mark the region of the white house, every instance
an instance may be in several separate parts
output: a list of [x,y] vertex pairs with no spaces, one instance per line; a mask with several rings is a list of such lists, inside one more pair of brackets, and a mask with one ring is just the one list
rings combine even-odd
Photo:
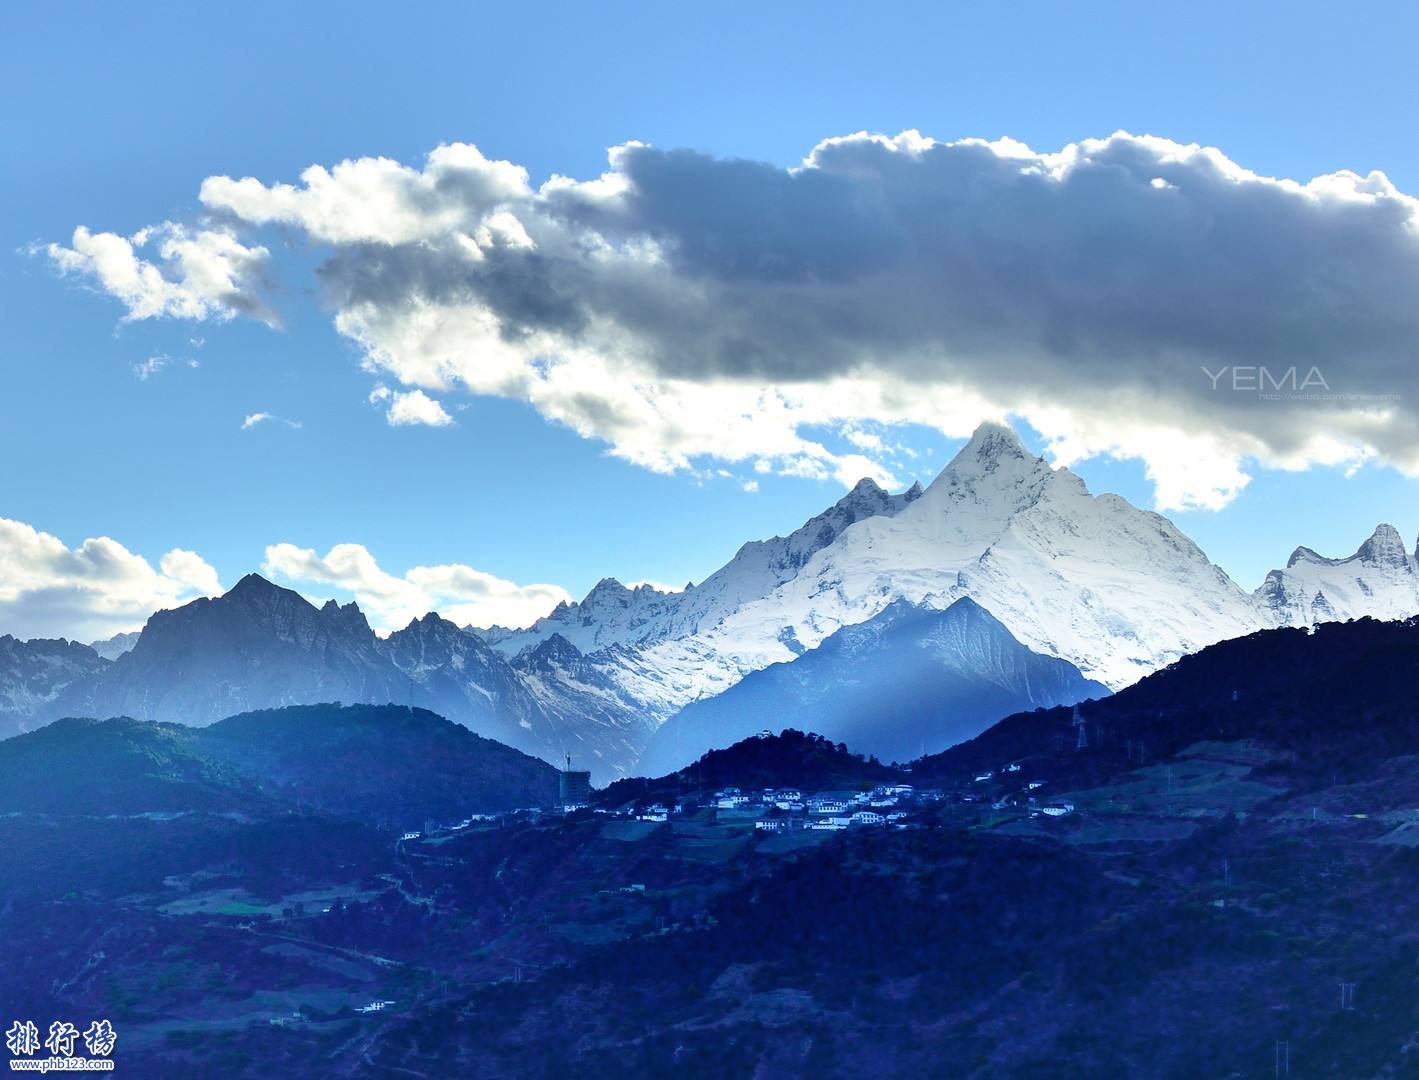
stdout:
[[869,810],[864,810],[853,813],[849,820],[852,825],[879,825],[884,824],[886,820],[883,815],[877,813]]

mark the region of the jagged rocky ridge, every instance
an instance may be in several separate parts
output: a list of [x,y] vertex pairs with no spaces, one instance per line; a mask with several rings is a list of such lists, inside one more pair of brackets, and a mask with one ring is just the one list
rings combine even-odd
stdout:
[[554,762],[569,752],[601,782],[632,771],[656,727],[684,707],[722,693],[748,674],[808,654],[843,627],[864,624],[897,602],[936,612],[969,597],[1029,651],[1066,662],[1114,690],[1207,644],[1262,628],[1360,617],[1397,618],[1419,612],[1419,564],[1392,527],[1383,525],[1350,559],[1326,559],[1302,547],[1251,596],[1239,588],[1169,521],[1110,494],[1092,496],[1079,478],[1029,453],[1010,428],[986,423],[929,487],[890,495],[868,479],[790,535],[745,544],[730,562],[703,582],[672,594],[604,579],[578,604],[564,605],[527,630],[468,631],[432,614],[381,641],[354,604],[313,607],[297,594],[250,575],[223,597],[156,614],[138,640],[96,643],[115,660],[72,642],[0,642],[0,736],[71,714],[135,716],[200,724],[248,709],[327,700],[411,703],[443,713],[479,732]]
[[1396,618],[1419,612],[1419,570],[1392,527],[1382,525],[1351,559],[1324,560],[1303,549],[1254,594],[1246,594],[1165,517],[1136,508],[1115,494],[1091,495],[1080,478],[1029,453],[1011,429],[986,423],[928,488],[892,497],[865,481],[837,506],[786,538],[747,547],[701,586],[670,595],[602,582],[582,604],[565,606],[526,631],[496,631],[490,639],[508,656],[556,631],[596,645],[612,642],[639,665],[634,673],[613,664],[608,674],[660,717],[713,697],[745,675],[805,654],[841,627],[864,623],[898,600],[938,610],[969,596],[1033,652],[1065,660],[1114,690],[1209,644],[1266,627],[1365,616]]
[[[296,593],[252,573],[223,595],[154,614],[131,649],[109,663],[88,647],[65,642],[13,643],[11,650],[26,655],[28,667],[63,674],[62,686],[31,688],[7,734],[64,716],[129,716],[145,720],[202,726],[250,710],[331,701],[413,705],[444,715],[485,736],[553,762],[569,753],[598,772],[616,773],[603,763],[634,761],[649,734],[627,702],[612,710],[603,702],[606,692],[588,674],[585,688],[563,679],[556,694],[542,692],[538,682],[547,660],[534,654],[510,662],[478,637],[433,613],[380,640],[355,604],[315,606]],[[67,663],[43,662],[61,648]]]
[[22,732],[48,720],[58,698],[71,686],[101,673],[109,663],[89,646],[61,639],[39,639],[20,641],[8,634],[0,636],[0,739]]

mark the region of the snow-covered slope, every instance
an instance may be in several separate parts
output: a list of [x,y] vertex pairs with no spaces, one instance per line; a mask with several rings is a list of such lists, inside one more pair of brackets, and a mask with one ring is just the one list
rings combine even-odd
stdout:
[[870,479],[863,478],[839,501],[788,535],[744,544],[729,562],[698,585],[688,585],[679,593],[664,593],[645,585],[631,590],[612,577],[601,580],[579,604],[563,604],[526,630],[510,631],[497,628],[479,633],[506,655],[513,655],[556,634],[586,653],[611,644],[650,644],[681,639],[708,630],[749,602],[768,596],[775,588],[792,579],[815,553],[831,544],[852,524],[874,516],[892,516],[916,500],[923,493],[919,485],[897,494],[889,494]]
[[1091,496],[1080,478],[1029,453],[1010,428],[989,423],[983,426],[921,496],[891,516],[872,516],[855,523],[809,558],[799,573],[762,598],[744,605],[701,636],[704,645],[752,671],[813,647],[839,627],[867,620],[896,599],[943,608],[969,595],[1032,651],[1068,660],[1087,676],[1117,688],[1189,651],[1258,626],[1248,597],[1164,517],[1135,508],[1117,495]]
[[1360,617],[1399,618],[1419,613],[1419,564],[1390,526],[1383,526],[1349,559],[1325,559],[1303,547],[1252,596],[1243,592],[1168,520],[1110,494],[1092,496],[1078,477],[1029,453],[1009,427],[986,423],[928,488],[890,494],[867,480],[789,535],[748,543],[706,581],[674,594],[604,579],[578,604],[563,605],[528,630],[470,631],[431,615],[380,641],[354,604],[316,607],[252,574],[223,597],[156,614],[137,640],[99,643],[118,654],[112,664],[84,645],[0,642],[0,720],[27,727],[65,713],[120,714],[201,724],[247,709],[311,701],[413,701],[556,763],[569,751],[604,781],[631,769],[653,730],[686,705],[722,693],[749,673],[805,655],[842,628],[866,623],[896,601],[940,611],[968,597],[1029,651],[1063,661],[1114,689],[1207,644],[1268,626]]
[[1259,617],[1267,626],[1308,626],[1320,622],[1341,621],[1368,616],[1384,620],[1403,619],[1419,612],[1419,553],[1408,552],[1399,533],[1392,525],[1381,524],[1353,555],[1342,559],[1326,558],[1305,547],[1297,547],[1284,569],[1272,570],[1253,598]]
[[750,673],[723,694],[693,703],[670,718],[656,731],[636,771],[646,776],[661,776],[687,765],[711,749],[723,747],[762,730],[807,729],[886,760],[909,760],[971,738],[1005,715],[1033,708],[1067,704],[1108,694],[1104,686],[1087,681],[1068,662],[1030,652],[983,608],[964,598],[942,611],[895,601],[866,622],[841,628],[801,658]]
[[109,638],[93,642],[89,646],[100,656],[106,660],[112,661],[132,649],[137,642],[140,632],[134,631],[115,635]]
[[[745,545],[729,563],[701,584],[670,595],[603,580],[581,604],[566,606],[528,631],[502,633],[496,647],[510,655],[557,634],[578,645],[601,681],[655,725],[688,704],[721,693],[745,675],[805,654],[841,627],[864,623],[896,600],[943,609],[964,596],[974,600],[1031,651],[1067,661],[1089,677],[1117,689],[1191,651],[1268,625],[1367,615],[1391,619],[1419,612],[1413,560],[1383,528],[1352,560],[1325,561],[1307,552],[1254,596],[1245,593],[1166,518],[1134,507],[1116,494],[1092,496],[1080,478],[1029,453],[1011,429],[985,423],[924,493],[918,487],[893,497],[866,480],[831,508],[788,536]],[[539,693],[553,694],[556,676],[549,676]]]

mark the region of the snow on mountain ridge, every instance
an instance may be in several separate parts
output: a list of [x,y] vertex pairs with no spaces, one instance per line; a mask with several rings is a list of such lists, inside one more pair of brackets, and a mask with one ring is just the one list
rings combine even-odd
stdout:
[[798,572],[811,554],[835,540],[845,528],[868,517],[896,514],[923,494],[919,483],[899,494],[890,494],[865,477],[837,502],[788,535],[745,543],[729,562],[700,583],[677,593],[663,593],[646,584],[631,590],[612,577],[600,580],[580,603],[559,605],[551,614],[524,631],[495,630],[484,635],[504,655],[514,655],[558,633],[585,653],[610,644],[637,643],[653,644],[690,636],[713,626],[744,603],[764,596]]
[[1091,495],[1081,478],[1036,456],[1005,425],[984,424],[930,485],[891,495],[867,479],[789,535],[745,543],[722,569],[678,594],[603,578],[579,604],[565,604],[528,630],[473,631],[431,614],[380,640],[355,603],[314,606],[298,594],[250,574],[224,595],[155,614],[133,648],[111,663],[84,647],[76,670],[51,676],[45,650],[0,655],[0,716],[21,727],[63,712],[118,712],[198,723],[247,708],[304,700],[417,700],[492,736],[558,761],[571,749],[603,779],[624,773],[657,725],[690,702],[720,694],[751,672],[808,654],[838,629],[867,623],[894,602],[941,610],[968,596],[1029,650],[1070,662],[1085,675],[1116,688],[1207,644],[1267,627],[1360,617],[1403,618],[1419,613],[1419,563],[1392,526],[1381,525],[1351,557],[1330,560],[1303,546],[1252,595],[1246,594],[1167,519],[1111,494]]
[[1117,495],[1091,496],[1080,478],[1031,454],[1008,427],[986,423],[916,501],[893,515],[863,518],[815,553],[797,575],[763,598],[745,605],[703,636],[704,643],[748,671],[793,658],[784,641],[786,634],[810,649],[839,627],[869,619],[895,599],[941,608],[969,595],[1032,650],[1071,661],[1087,676],[1118,688],[1189,650],[1256,628],[1248,597],[1164,517],[1136,509]]
[[1298,625],[1309,626],[1318,622],[1346,620],[1366,616],[1392,620],[1409,617],[1419,611],[1419,551],[1407,551],[1397,529],[1383,522],[1351,556],[1335,559],[1324,557],[1305,547],[1297,547],[1284,569],[1272,570],[1253,596],[1253,603],[1262,626]]
[[134,646],[139,636],[139,630],[118,634],[106,639],[90,642],[89,647],[105,660],[115,660]]
[[[1071,662],[1087,676],[1117,688],[1208,644],[1270,625],[1367,614],[1398,618],[1419,611],[1419,596],[1401,582],[1376,582],[1368,599],[1353,597],[1335,583],[1304,611],[1280,618],[1258,594],[1247,595],[1166,517],[1134,507],[1117,494],[1091,495],[1081,478],[1032,454],[1010,426],[985,422],[929,486],[891,496],[864,480],[835,505],[788,536],[745,544],[728,564],[699,585],[611,625],[598,625],[586,601],[563,612],[589,658],[657,717],[720,691],[745,674],[802,655],[842,626],[865,622],[895,600],[944,609],[961,597],[972,597],[1030,649]],[[1307,563],[1345,568],[1358,561],[1400,568],[1413,562],[1393,528],[1382,527],[1354,557],[1330,561],[1301,548]],[[500,648],[515,651],[562,627],[540,624],[529,633],[508,635]],[[1350,590],[1365,596],[1363,582]]]

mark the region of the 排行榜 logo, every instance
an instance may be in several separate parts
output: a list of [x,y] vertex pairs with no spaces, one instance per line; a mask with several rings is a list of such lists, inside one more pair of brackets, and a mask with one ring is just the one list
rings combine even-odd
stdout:
[[[72,1022],[61,1020],[51,1022],[44,1034],[33,1020],[15,1020],[5,1032],[5,1046],[11,1056],[10,1067],[14,1072],[110,1071],[115,1067],[111,1055],[117,1040],[117,1034],[107,1019],[93,1021],[82,1033]],[[77,1053],[77,1045],[82,1038],[86,1053]]]

